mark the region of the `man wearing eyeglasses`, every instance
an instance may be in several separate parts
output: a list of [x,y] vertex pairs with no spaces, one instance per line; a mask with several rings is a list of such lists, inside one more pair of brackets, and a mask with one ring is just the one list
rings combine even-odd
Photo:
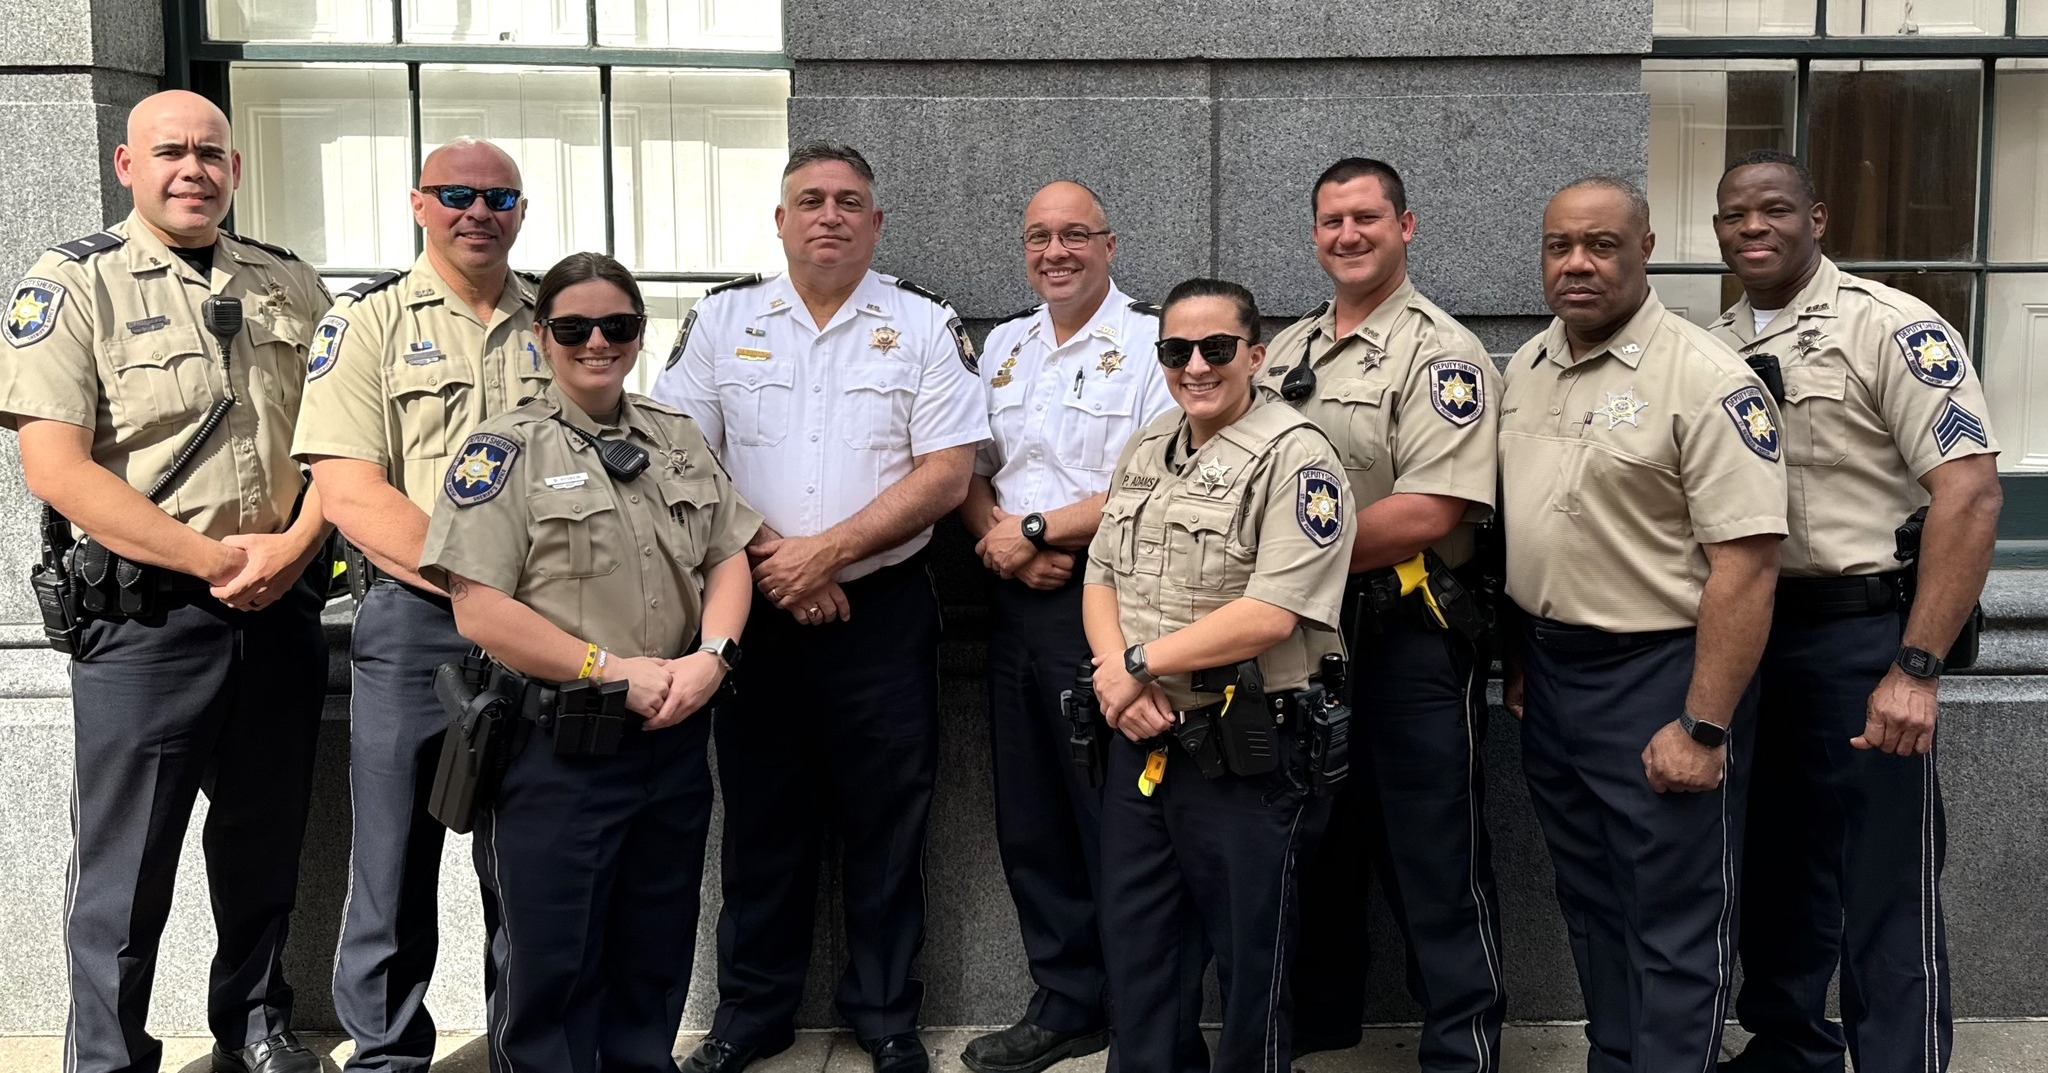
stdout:
[[1059,699],[1091,656],[1081,619],[1080,557],[1094,535],[1115,461],[1132,435],[1174,404],[1152,350],[1159,333],[1157,308],[1128,298],[1110,279],[1117,239],[1095,194],[1078,182],[1058,181],[1040,189],[1025,208],[1023,242],[1028,282],[1044,302],[1000,322],[989,334],[980,370],[993,436],[980,450],[968,496],[960,514],[986,567],[997,574],[987,668],[998,841],[1036,991],[1019,1023],[971,1041],[961,1060],[980,1073],[1033,1073],[1063,1059],[1093,1053],[1108,1045],[1105,978],[1096,908],[1099,874],[1100,778],[1074,766],[1069,747],[1073,731]]
[[1417,1055],[1426,1070],[1495,1070],[1506,1001],[1501,965],[1499,913],[1484,815],[1481,749],[1486,727],[1473,529],[1491,515],[1495,494],[1498,373],[1479,339],[1415,290],[1405,260],[1416,226],[1399,173],[1383,161],[1346,157],[1327,168],[1312,186],[1313,240],[1319,263],[1333,283],[1333,298],[1274,338],[1259,386],[1263,398],[1292,404],[1314,420],[1338,447],[1359,512],[1342,622],[1352,662],[1355,704],[1352,764],[1320,848],[1303,873],[1301,949],[1293,970],[1295,1055],[1353,1046],[1360,1040],[1369,952],[1364,908],[1368,874],[1376,873],[1407,947],[1409,990],[1425,1015]]
[[[335,1011],[356,1045],[349,1070],[424,1070],[432,1058],[436,1031],[424,999],[436,960],[438,867],[444,829],[424,810],[446,718],[431,689],[434,669],[466,653],[445,594],[417,573],[429,519],[452,454],[478,424],[536,393],[551,377],[533,337],[534,285],[509,269],[508,257],[526,212],[516,162],[495,145],[465,137],[428,155],[410,204],[427,246],[409,270],[385,273],[348,290],[316,328],[306,370],[306,418],[298,427],[293,452],[309,462],[330,518],[361,554],[354,638],[349,752],[353,826],[350,885],[334,975]],[[495,933],[495,908],[485,895],[485,926]]]
[[719,1005],[710,1034],[681,1067],[689,1073],[734,1073],[790,1046],[809,956],[823,834],[829,827],[840,836],[847,964],[836,991],[837,1005],[880,1073],[925,1073],[929,1058],[916,1033],[923,984],[909,975],[924,925],[923,851],[937,760],[938,607],[925,552],[933,523],[962,503],[988,425],[969,341],[950,307],[928,292],[870,268],[882,221],[869,162],[849,147],[812,143],[791,154],[774,218],[789,267],[787,274],[743,279],[714,289],[691,311],[653,395],[693,416],[742,495],[766,520],[749,549],[757,592],[735,678],[737,700],[715,714],[713,726],[725,811],[722,908],[718,930]]

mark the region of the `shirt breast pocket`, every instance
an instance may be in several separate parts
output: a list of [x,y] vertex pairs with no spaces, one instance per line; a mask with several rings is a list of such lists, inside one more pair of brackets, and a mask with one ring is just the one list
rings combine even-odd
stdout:
[[595,485],[581,488],[533,492],[529,499],[533,530],[528,567],[534,574],[551,579],[577,579],[608,575],[619,567],[618,550],[625,542],[618,513],[606,489]]
[[1134,379],[1085,381],[1079,395],[1071,391],[1063,393],[1059,433],[1055,445],[1055,452],[1061,462],[1068,466],[1104,474],[1113,468],[1129,436],[1133,433],[1132,418],[1136,404],[1137,383]]
[[1783,369],[1787,400],[1780,413],[1786,425],[1785,456],[1788,466],[1834,466],[1846,458],[1847,412],[1846,395],[1847,371],[1840,368],[1795,366]]
[[467,369],[445,359],[422,366],[401,362],[390,368],[390,393],[399,413],[404,454],[408,460],[448,456],[455,450],[461,437],[468,431],[464,415],[475,382]]
[[216,359],[217,349],[202,341],[196,328],[179,325],[107,345],[107,361],[113,376],[105,391],[114,421],[128,431],[169,423],[182,424],[193,423],[211,406],[215,395],[207,369]]
[[845,410],[838,421],[846,444],[856,449],[882,450],[907,448],[909,441],[909,420],[919,378],[919,369],[907,362],[871,362],[846,367],[844,372]]
[[1144,537],[1144,525],[1140,512],[1145,497],[1137,494],[1114,495],[1105,502],[1100,531],[1111,539],[1111,554],[1107,556],[1113,571],[1122,576],[1129,576],[1140,573],[1158,574],[1160,570],[1160,540],[1156,531],[1148,542]]
[[1387,383],[1344,378],[1329,384],[1320,397],[1338,408],[1337,419],[1329,430],[1346,469],[1362,472],[1371,470],[1380,460],[1387,447],[1387,416],[1384,401]]
[[702,562],[705,549],[709,546],[713,520],[713,512],[720,498],[714,481],[708,478],[681,479],[673,478],[659,481],[659,493],[670,520],[669,532],[672,539],[668,552],[676,561],[693,568],[717,565]]
[[288,413],[297,413],[304,384],[307,348],[302,341],[308,337],[304,323],[286,318],[272,320],[250,319],[245,324],[257,359],[250,371],[250,379]]
[[1251,550],[1237,547],[1231,539],[1238,503],[1178,498],[1167,505],[1165,515],[1166,575],[1173,583],[1187,589],[1240,594],[1249,582],[1252,562]]
[[786,362],[752,362],[725,358],[715,369],[715,378],[727,436],[733,443],[746,446],[775,446],[786,437],[794,403],[794,365]]

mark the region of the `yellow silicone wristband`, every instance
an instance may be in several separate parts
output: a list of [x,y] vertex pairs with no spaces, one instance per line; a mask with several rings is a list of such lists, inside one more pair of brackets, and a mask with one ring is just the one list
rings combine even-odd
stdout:
[[594,644],[587,644],[587,650],[584,662],[578,679],[589,679],[597,662],[599,648]]

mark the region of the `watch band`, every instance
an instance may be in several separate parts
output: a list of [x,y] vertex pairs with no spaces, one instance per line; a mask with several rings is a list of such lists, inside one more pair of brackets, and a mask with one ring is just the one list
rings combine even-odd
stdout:
[[1022,533],[1037,550],[1044,551],[1051,549],[1046,536],[1048,525],[1043,513],[1034,512],[1025,516],[1021,524]]
[[1946,665],[1942,659],[1925,650],[1910,646],[1902,646],[1895,658],[1895,662],[1906,675],[1917,679],[1928,680],[1941,678],[1946,669]]
[[1725,744],[1728,733],[1727,728],[1719,724],[1696,718],[1689,712],[1681,709],[1678,720],[1682,730],[1697,743],[1710,748],[1714,748]]
[[1143,645],[1133,645],[1126,649],[1124,656],[1125,669],[1130,676],[1141,684],[1147,684],[1156,681],[1156,677],[1149,669]]

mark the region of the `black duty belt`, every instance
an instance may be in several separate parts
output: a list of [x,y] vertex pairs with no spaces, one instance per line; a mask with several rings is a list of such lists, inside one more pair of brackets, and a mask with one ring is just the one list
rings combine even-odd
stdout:
[[1812,617],[1849,616],[1896,610],[1904,606],[1904,588],[1908,572],[1898,571],[1879,574],[1815,578],[1780,577],[1776,590],[1776,611],[1782,615]]
[[[1265,694],[1265,706],[1274,726],[1284,729],[1299,721],[1301,689],[1294,689]],[[1175,710],[1176,717],[1181,721],[1220,717],[1229,701],[1219,701],[1193,708]]]
[[1563,653],[1588,653],[1621,652],[1655,645],[1692,636],[1696,631],[1691,627],[1666,630],[1623,632],[1606,631],[1593,627],[1559,622],[1524,613],[1528,636],[1535,645],[1548,651]]

